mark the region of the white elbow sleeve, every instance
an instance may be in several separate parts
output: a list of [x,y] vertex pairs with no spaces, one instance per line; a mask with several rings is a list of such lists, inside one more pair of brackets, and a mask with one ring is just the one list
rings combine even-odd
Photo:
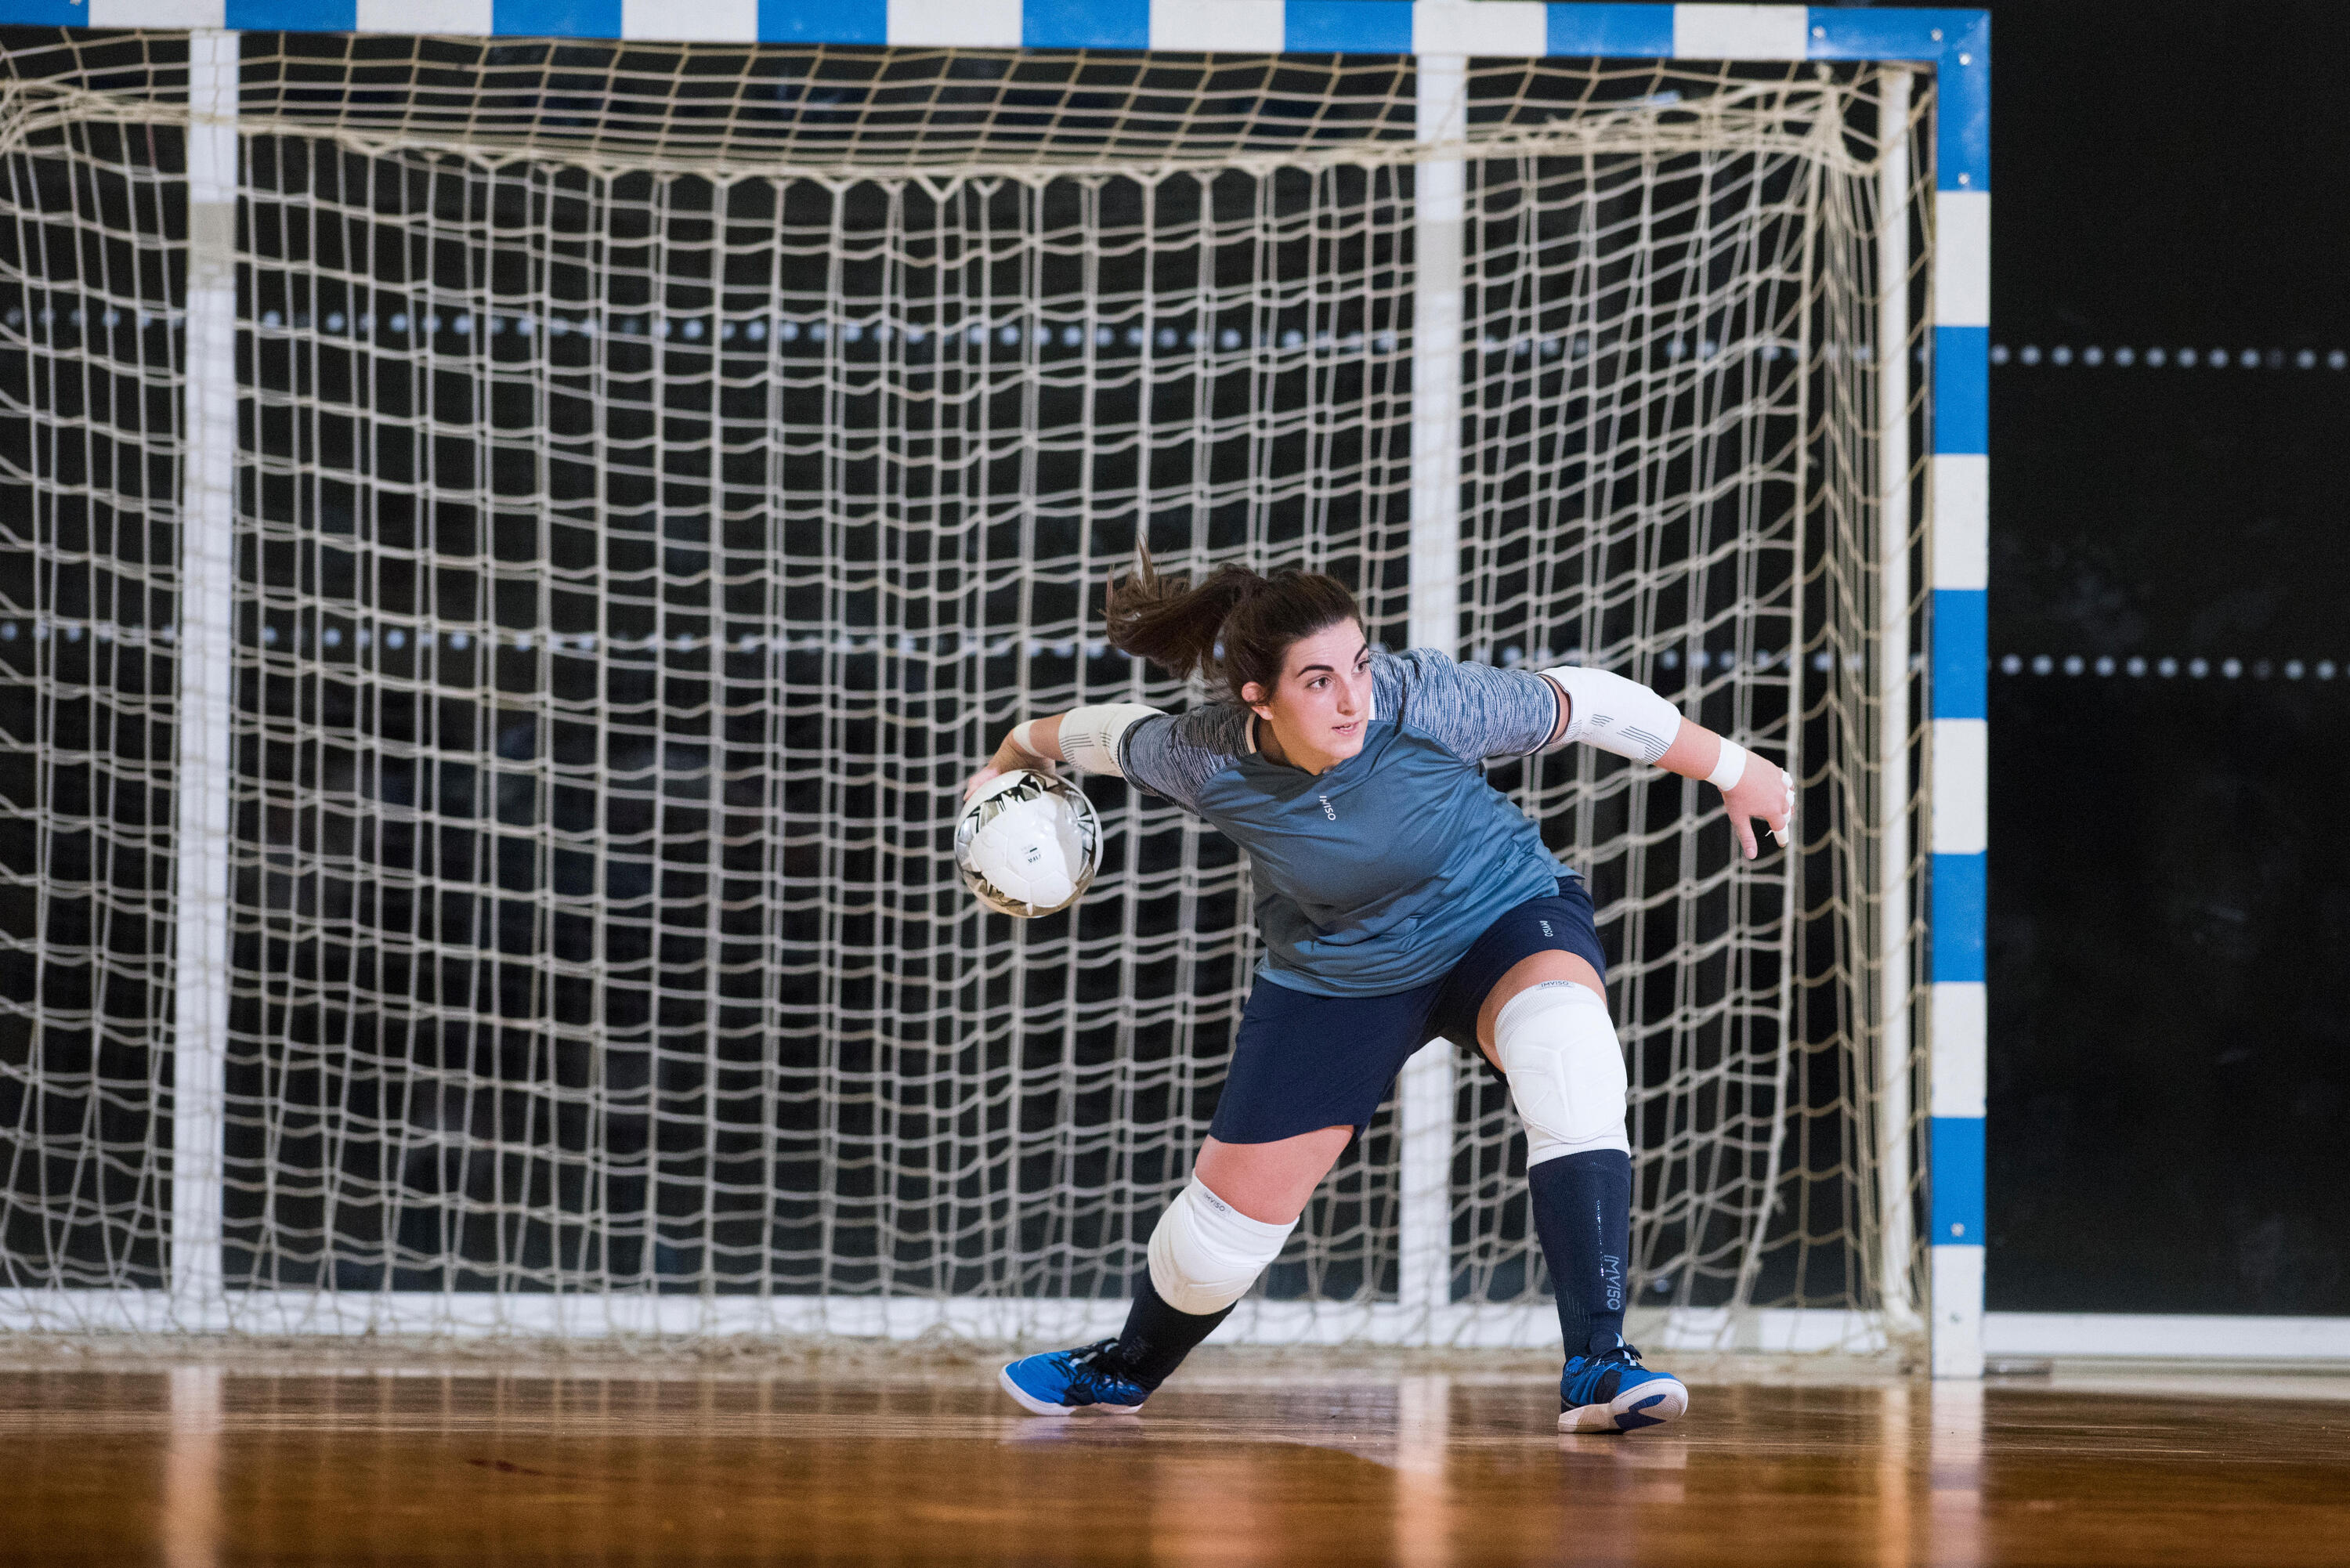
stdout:
[[1118,759],[1120,741],[1127,731],[1139,722],[1158,715],[1159,711],[1142,704],[1117,703],[1077,707],[1063,715],[1058,739],[1064,758],[1084,773],[1123,776]]
[[1578,666],[1562,666],[1541,672],[1565,691],[1570,703],[1569,722],[1559,745],[1577,741],[1651,764],[1672,744],[1682,720],[1678,709],[1669,701],[1640,683],[1607,671]]

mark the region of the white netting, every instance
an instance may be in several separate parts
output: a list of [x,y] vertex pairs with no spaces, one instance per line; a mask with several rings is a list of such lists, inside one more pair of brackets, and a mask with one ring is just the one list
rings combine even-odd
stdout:
[[[1649,683],[1699,720],[1786,760],[1803,783],[1802,856],[1742,864],[1711,789],[1584,747],[1493,772],[1592,883],[1611,958],[1610,995],[1630,1058],[1638,1169],[1635,1298],[1649,1307],[1858,1306],[1883,1298],[1876,1115],[1882,1074],[1869,981],[1875,912],[1874,622],[1876,245],[1872,185],[1793,140],[1706,152],[1476,161],[1483,242],[1472,254],[1466,514],[1475,520],[1467,653],[1500,663],[1589,661]],[[1526,1221],[1523,1143],[1498,1077],[1462,1085],[1455,1186],[1456,1295],[1491,1301],[1541,1275]]]
[[[145,1312],[179,1247],[220,1246],[227,1293],[203,1321],[236,1327],[738,1327],[938,1321],[1016,1332],[1117,1308],[1207,1123],[1252,963],[1245,866],[1166,804],[1097,779],[1106,863],[1076,911],[1024,926],[979,909],[948,851],[961,779],[1014,718],[1088,701],[1196,701],[1101,643],[1099,589],[1144,533],[1163,564],[1308,564],[1357,584],[1377,639],[1399,645],[1408,611],[1413,143],[1411,62],[247,36],[244,40],[232,989],[221,1236],[170,1238],[170,757],[178,496],[182,41],[137,34],[12,56],[0,252],[0,785],[8,985],[0,1000],[1,1279],[18,1323],[189,1322],[187,1303]],[[1798,753],[1807,790],[1802,858],[1733,874],[1719,814],[1588,753],[1501,773],[1598,892],[1639,1099],[1641,1299],[1685,1305],[1876,1307],[1868,686],[1874,302],[1869,72],[1482,61],[1470,75],[1469,266],[1461,640],[1471,658],[1583,658],[1652,680],[1721,728]],[[1397,1133],[1390,1109],[1342,1164],[1263,1287],[1295,1333],[1427,1334],[1361,1313],[1398,1290]],[[1455,1302],[1534,1295],[1515,1137],[1494,1085],[1463,1073],[1454,1184]]]

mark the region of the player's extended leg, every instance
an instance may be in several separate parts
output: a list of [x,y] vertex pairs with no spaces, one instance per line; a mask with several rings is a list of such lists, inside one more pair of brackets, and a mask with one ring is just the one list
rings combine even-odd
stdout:
[[1077,1349],[1030,1356],[1005,1366],[999,1378],[1004,1390],[1032,1413],[1061,1414],[1082,1410],[1130,1414],[1230,1313],[1286,1242],[1313,1191],[1346,1147],[1353,1127],[1341,1125],[1264,1144],[1229,1144],[1208,1138],[1190,1182],[1156,1223],[1149,1249],[1149,1266],[1120,1335]]
[[1561,1430],[1629,1431],[1671,1420],[1687,1410],[1687,1391],[1677,1378],[1646,1368],[1623,1335],[1631,1180],[1623,1055],[1596,971],[1574,954],[1550,950],[1523,959],[1497,983],[1480,1019],[1480,1044],[1503,1073],[1529,1140],[1528,1174],[1536,1231],[1552,1274],[1567,1360],[1561,1382]]

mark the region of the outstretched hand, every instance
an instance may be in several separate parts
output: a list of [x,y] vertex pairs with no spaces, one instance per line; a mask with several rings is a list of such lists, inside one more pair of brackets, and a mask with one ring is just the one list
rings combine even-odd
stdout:
[[1009,770],[996,765],[993,760],[967,778],[962,792],[962,799],[967,802],[988,783],[1001,776]]
[[990,782],[1012,772],[1025,768],[1039,768],[1049,771],[1049,763],[1031,756],[1015,745],[1008,734],[991,759],[967,779],[963,789],[962,799],[967,802]]
[[1066,760],[1058,743],[1063,716],[1057,714],[1026,721],[1012,728],[989,761],[966,780],[962,795],[965,802],[991,782],[1016,770],[1028,769],[1051,774],[1055,763]]
[[1747,859],[1754,859],[1760,852],[1754,820],[1760,818],[1783,847],[1789,842],[1789,829],[1795,801],[1794,781],[1790,774],[1750,751],[1739,780],[1722,792],[1726,809]]

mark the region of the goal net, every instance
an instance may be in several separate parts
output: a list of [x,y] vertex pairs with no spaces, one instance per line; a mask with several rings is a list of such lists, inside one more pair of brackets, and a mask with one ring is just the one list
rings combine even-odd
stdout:
[[[1582,749],[1492,771],[1595,889],[1635,1091],[1635,1302],[1689,1341],[1748,1344],[1771,1312],[1808,1312],[1821,1345],[1898,1340],[1915,1296],[1912,993],[1881,891],[1913,873],[1908,722],[1881,667],[1910,668],[1908,619],[1883,606],[1881,378],[1930,340],[1882,341],[1886,319],[1928,320],[1931,85],[1866,67],[1471,59],[1463,111],[1431,137],[1414,59],[244,35],[241,88],[192,111],[187,35],[45,33],[15,40],[0,122],[0,1319],[28,1330],[708,1334],[789,1331],[1047,1337],[1113,1324],[1210,1119],[1254,958],[1245,859],[1163,800],[1094,778],[1107,859],[1078,909],[1016,923],[967,897],[949,852],[961,782],[1016,718],[1086,702],[1203,701],[1103,641],[1101,589],[1144,540],[1165,567],[1310,566],[1357,587],[1376,640],[1400,647],[1433,601],[1461,658],[1617,670],[1797,771],[1803,797],[1794,849],[1741,863],[1712,792]],[[1430,1130],[1388,1108],[1340,1165],[1231,1332],[1257,1340],[1544,1344],[1554,1333],[1523,1198],[1523,1143],[1497,1081],[1464,1061]],[[1426,187],[1462,189],[1458,360],[1421,335]],[[199,391],[235,410],[224,531],[190,504]],[[212,245],[234,271],[233,353],[192,347],[188,288]],[[191,162],[234,113],[234,232],[190,217]],[[217,797],[225,875],[208,891],[182,803]],[[227,935],[208,987],[175,938],[208,898]],[[1436,1210],[1405,1201],[1406,1133],[1440,1139]],[[1457,497],[1457,584],[1430,571],[1430,493]],[[224,701],[186,701],[201,637],[232,677]],[[1440,1260],[1432,1291],[1403,1277],[1414,1247]],[[234,567],[193,587],[203,548]]]

